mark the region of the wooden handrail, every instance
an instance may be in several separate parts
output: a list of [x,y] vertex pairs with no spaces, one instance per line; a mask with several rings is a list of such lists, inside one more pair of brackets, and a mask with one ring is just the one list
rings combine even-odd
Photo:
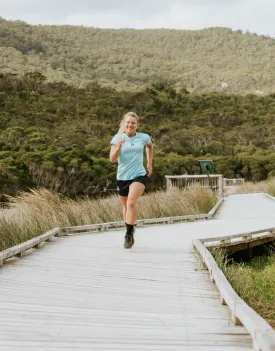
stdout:
[[[193,241],[193,246],[198,250],[210,273],[210,278],[216,285],[220,293],[220,300],[222,304],[226,304],[230,309],[233,323],[238,324],[242,324],[248,331],[252,337],[254,349],[258,351],[275,351],[275,332],[271,326],[260,316],[239,297],[230,284],[222,271],[218,266],[214,258],[204,244],[206,242],[213,242],[222,237],[217,238],[199,239]],[[269,232],[271,228],[260,231],[250,232],[251,235],[262,232]],[[243,234],[238,234],[225,238],[231,238],[242,237],[248,233]]]
[[258,237],[266,236],[265,237],[271,236],[275,236],[275,227],[271,227],[271,228],[262,229],[254,231],[246,232],[238,234],[236,234],[228,236],[223,236],[207,238],[200,239],[201,242],[203,243],[207,243],[223,241],[230,240],[232,243],[232,240],[235,240],[239,238],[239,239],[243,241],[245,237],[246,241],[247,240],[251,237],[258,235]]
[[[174,175],[176,176],[165,175],[165,178],[168,179],[190,179],[199,178],[201,179],[208,178],[208,176],[206,175]],[[222,174],[209,174],[209,179],[210,178],[217,178],[222,177]]]
[[50,241],[52,240],[54,236],[58,236],[60,233],[60,228],[55,228],[39,236],[22,243],[0,252],[0,267],[3,266],[4,262],[8,259],[12,257],[17,256],[22,257],[25,251],[26,251],[32,248],[39,248],[42,243],[46,241]]
[[[138,220],[136,221],[137,227],[145,225],[156,224],[170,224],[183,221],[188,221],[211,218],[210,214],[197,214],[199,215],[194,215],[178,216],[172,217],[154,218]],[[89,231],[103,231],[115,228],[120,228],[125,227],[125,222],[109,222],[105,223],[87,225],[61,228],[61,235],[66,235],[66,233],[73,233]]]
[[212,174],[208,175],[165,175],[166,181],[166,186],[167,192],[175,188],[190,188],[198,186],[204,188],[208,188],[214,191],[219,199],[223,198],[223,183],[224,183],[222,174]]

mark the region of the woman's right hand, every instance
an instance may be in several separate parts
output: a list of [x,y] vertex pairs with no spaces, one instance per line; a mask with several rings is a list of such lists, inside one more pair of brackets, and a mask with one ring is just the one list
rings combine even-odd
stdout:
[[110,156],[110,162],[112,163],[116,162],[119,156],[122,145],[125,141],[126,140],[122,139],[118,141],[117,144],[113,144],[111,145]]
[[117,146],[116,144],[117,150],[119,150],[120,152],[123,143],[125,142],[125,139],[122,139],[118,141]]

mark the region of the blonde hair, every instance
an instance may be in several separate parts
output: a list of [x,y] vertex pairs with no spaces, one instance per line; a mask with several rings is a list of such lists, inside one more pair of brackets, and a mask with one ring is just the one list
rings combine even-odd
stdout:
[[125,114],[120,124],[120,127],[118,131],[118,134],[123,134],[124,132],[124,125],[125,121],[127,118],[128,117],[135,117],[137,120],[138,125],[139,123],[139,118],[137,114],[133,112],[129,112]]

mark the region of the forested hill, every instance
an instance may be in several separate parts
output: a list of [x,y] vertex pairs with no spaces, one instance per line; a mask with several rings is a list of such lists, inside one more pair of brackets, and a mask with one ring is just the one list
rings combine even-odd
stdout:
[[101,86],[134,91],[142,89],[154,82],[165,81],[179,89],[184,87],[190,91],[220,91],[222,82],[228,82],[230,91],[236,93],[253,93],[258,90],[268,93],[275,92],[275,39],[250,33],[244,33],[226,28],[214,28],[193,31],[189,30],[175,30],[163,29],[143,30],[125,29],[119,30],[91,28],[76,26],[52,26],[42,25],[34,26],[18,21],[7,21],[0,18],[0,73],[13,73],[22,74],[29,71],[39,71],[46,75],[49,81],[63,81],[78,87],[83,87],[90,82],[98,82]]
[[161,84],[156,84],[140,92],[120,92],[114,89],[102,88],[95,84],[85,89],[74,88],[63,83],[45,83],[42,75],[35,73],[29,73],[19,80],[9,76],[0,78],[0,192],[13,194],[19,189],[30,187],[43,186],[70,196],[88,194],[95,194],[107,188],[115,189],[116,165],[109,162],[110,140],[117,131],[121,118],[125,112],[133,110],[140,115],[140,130],[152,135],[154,146],[154,170],[149,189],[158,189],[164,185],[166,174],[194,174],[199,172],[198,159],[213,159],[218,172],[229,178],[239,174],[249,180],[262,180],[275,175],[275,94],[264,96],[221,93],[190,94],[186,91],[177,92],[173,87]]

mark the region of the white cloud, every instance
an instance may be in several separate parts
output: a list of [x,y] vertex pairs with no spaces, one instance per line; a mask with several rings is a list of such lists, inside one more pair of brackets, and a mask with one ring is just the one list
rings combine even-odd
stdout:
[[207,27],[212,27],[219,26],[245,30],[262,34],[270,35],[275,37],[275,22],[272,17],[275,10],[275,4],[274,0],[137,0],[46,0],[0,0],[0,16],[9,19],[20,19],[32,24],[68,24],[110,28],[164,28],[187,29],[201,29]]

